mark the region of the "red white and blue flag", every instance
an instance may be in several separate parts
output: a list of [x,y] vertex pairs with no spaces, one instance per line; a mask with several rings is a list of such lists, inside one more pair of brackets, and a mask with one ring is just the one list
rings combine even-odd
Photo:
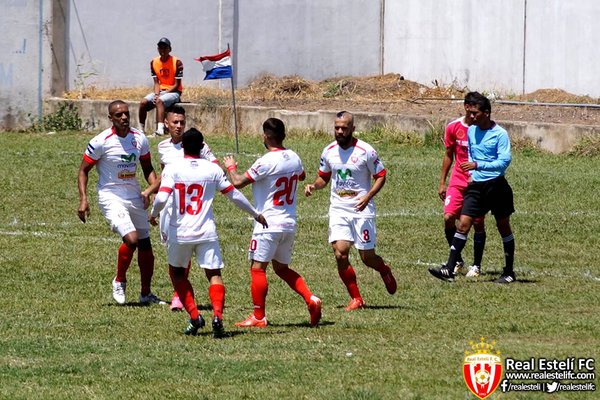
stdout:
[[231,78],[233,77],[232,69],[230,48],[218,55],[204,56],[197,58],[194,60],[201,62],[203,69],[206,73],[204,80],[216,79]]

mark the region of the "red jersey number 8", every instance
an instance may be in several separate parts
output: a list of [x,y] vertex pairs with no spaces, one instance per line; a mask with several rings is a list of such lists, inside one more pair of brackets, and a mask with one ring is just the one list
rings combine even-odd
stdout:
[[[186,212],[191,215],[195,215],[199,214],[202,208],[202,201],[203,187],[198,184],[192,184],[186,187],[185,183],[175,183],[174,187],[178,191],[179,205],[179,213],[183,214]],[[189,195],[189,202],[186,206],[186,194]]]

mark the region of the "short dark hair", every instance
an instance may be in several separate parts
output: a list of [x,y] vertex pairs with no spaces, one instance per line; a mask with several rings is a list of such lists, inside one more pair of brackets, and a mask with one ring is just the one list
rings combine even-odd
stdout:
[[265,135],[270,138],[282,142],[286,138],[285,127],[283,121],[277,118],[268,118],[263,124],[263,131]]
[[200,152],[204,145],[204,140],[203,135],[200,131],[195,128],[191,128],[183,133],[182,138],[182,146],[185,155],[190,155],[199,156]]
[[116,106],[121,105],[127,105],[127,103],[121,100],[115,100],[111,102],[110,102],[108,106],[108,111],[110,115],[111,113],[111,109]]
[[172,113],[178,114],[185,115],[185,108],[179,105],[172,105],[165,110],[165,115]]
[[491,104],[490,100],[479,92],[470,92],[465,96],[464,103],[465,105],[476,106],[478,110],[484,112],[491,113]]

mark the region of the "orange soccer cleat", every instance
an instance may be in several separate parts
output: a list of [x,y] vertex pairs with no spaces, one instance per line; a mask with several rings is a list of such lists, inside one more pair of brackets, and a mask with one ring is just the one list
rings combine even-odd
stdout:
[[364,308],[365,304],[362,298],[353,298],[349,303],[347,307],[344,308],[345,311],[351,311],[359,309]]
[[317,326],[321,318],[322,312],[321,313],[322,300],[317,297],[313,295],[310,299],[308,306],[310,317],[310,325],[313,327]]
[[255,314],[251,314],[246,320],[239,322],[235,323],[234,325],[238,327],[255,327],[262,328],[267,327],[268,323],[265,317],[261,319],[257,319],[254,315]]

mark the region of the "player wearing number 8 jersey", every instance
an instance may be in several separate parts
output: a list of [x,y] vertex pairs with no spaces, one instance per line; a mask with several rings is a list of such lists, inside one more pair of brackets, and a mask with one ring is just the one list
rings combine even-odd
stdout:
[[237,165],[233,156],[226,156],[224,160],[230,179],[237,189],[251,184],[256,208],[270,221],[267,229],[255,223],[249,250],[249,258],[251,262],[251,293],[255,311],[245,320],[235,325],[242,327],[267,327],[267,320],[265,316],[265,307],[268,285],[266,274],[267,265],[271,262],[275,273],[303,298],[308,307],[311,326],[316,326],[321,318],[321,300],[312,294],[302,277],[295,271],[289,268],[296,230],[296,193],[298,182],[305,180],[305,173],[300,159],[296,153],[284,147],[285,129],[284,123],[276,118],[269,118],[263,124],[263,143],[269,152],[258,159],[243,175],[236,173]]
[[[329,239],[335,255],[339,274],[352,299],[345,310],[349,311],[364,307],[364,302],[358,288],[355,272],[349,261],[349,253],[352,243],[356,247],[364,264],[380,273],[389,294],[396,293],[397,285],[391,269],[375,251],[376,239],[374,197],[384,185],[387,172],[373,147],[363,141],[353,137],[354,128],[354,118],[351,113],[343,111],[336,114],[335,123],[335,142],[325,147],[321,156],[317,179],[313,184],[306,185],[305,190],[306,197],[312,195],[313,191],[323,189],[331,180],[331,189],[329,215]],[[375,180],[371,186],[371,178]]]
[[170,196],[173,196],[168,236],[168,250],[169,270],[173,285],[191,319],[185,334],[195,335],[200,328],[204,326],[204,321],[198,311],[194,296],[193,289],[185,271],[194,252],[199,265],[203,268],[210,284],[209,295],[213,309],[212,325],[214,337],[222,337],[224,333],[222,320],[225,297],[225,290],[220,270],[224,268],[213,214],[212,203],[217,190],[224,194],[237,206],[251,215],[263,225],[267,225],[265,219],[227,179],[220,167],[206,160],[200,158],[200,152],[203,145],[203,137],[199,131],[193,128],[183,133],[182,144],[185,157],[168,165],[163,172],[161,186],[154,202],[154,206],[151,212],[151,222],[156,225],[156,218],[167,203]]

